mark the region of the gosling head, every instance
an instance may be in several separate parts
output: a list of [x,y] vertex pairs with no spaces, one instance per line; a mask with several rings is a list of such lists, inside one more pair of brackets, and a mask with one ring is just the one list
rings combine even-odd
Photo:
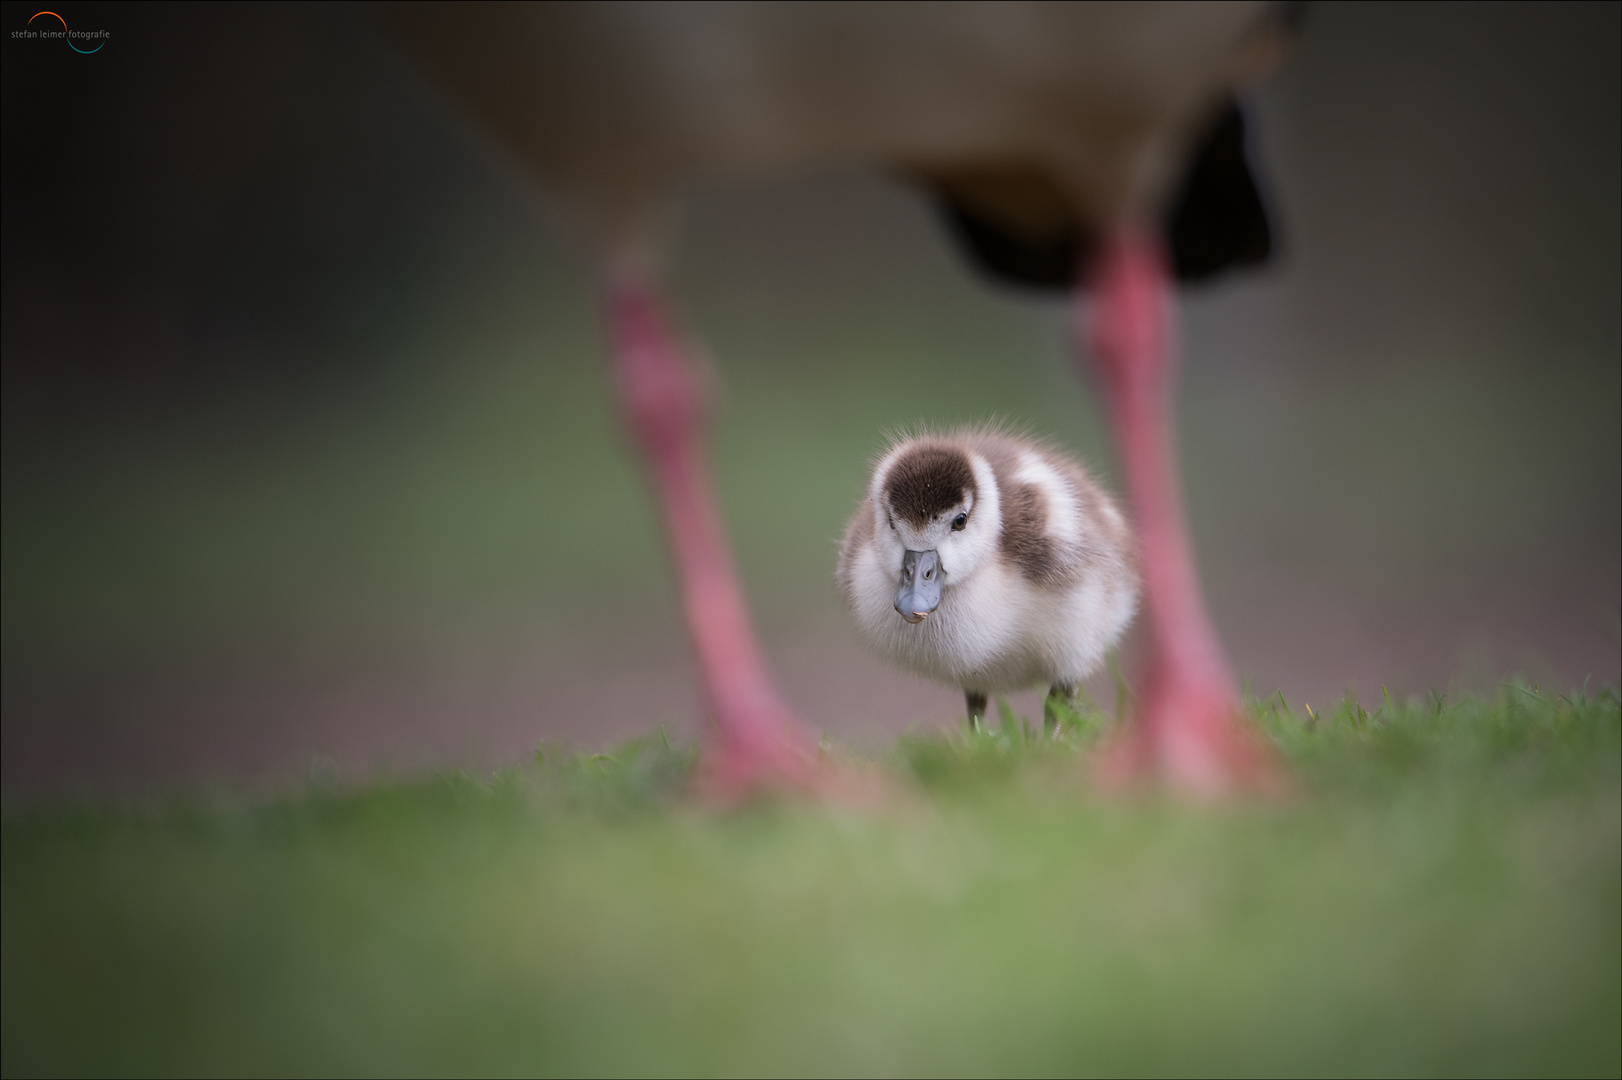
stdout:
[[908,623],[920,623],[939,608],[945,591],[969,579],[995,555],[1001,525],[997,487],[989,464],[975,453],[949,439],[922,438],[903,441],[887,454],[875,471],[870,494],[875,515],[875,545],[897,584],[893,607]]

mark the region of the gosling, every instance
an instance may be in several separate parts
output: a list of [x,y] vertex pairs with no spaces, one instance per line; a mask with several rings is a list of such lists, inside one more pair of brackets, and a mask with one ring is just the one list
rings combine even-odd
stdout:
[[1126,520],[1114,502],[1080,464],[1047,443],[1000,430],[980,428],[902,438],[882,455],[841,544],[836,573],[839,588],[863,639],[886,659],[921,676],[962,687],[971,725],[984,717],[988,695],[1048,683],[1051,700],[1072,701],[1078,684],[1097,671],[1137,611],[1139,587],[1134,541]]

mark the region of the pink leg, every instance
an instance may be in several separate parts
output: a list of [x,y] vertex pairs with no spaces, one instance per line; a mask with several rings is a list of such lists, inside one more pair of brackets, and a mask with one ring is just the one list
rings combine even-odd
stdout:
[[701,769],[701,785],[710,796],[730,801],[762,788],[810,788],[818,777],[817,748],[779,696],[760,652],[725,536],[702,446],[706,421],[703,397],[694,369],[683,354],[655,286],[647,280],[626,278],[610,282],[608,297],[615,377],[630,429],[646,461],[662,510],[680,581],[689,631],[696,653],[705,701],[716,727]]
[[1087,275],[1096,311],[1089,325],[1083,324],[1116,433],[1118,452],[1139,533],[1150,655],[1135,717],[1104,763],[1106,778],[1117,782],[1152,776],[1195,795],[1212,796],[1247,788],[1278,789],[1282,777],[1271,751],[1241,720],[1234,680],[1203,602],[1184,516],[1171,415],[1175,368],[1170,282],[1163,248],[1153,234],[1123,229],[1107,238]]

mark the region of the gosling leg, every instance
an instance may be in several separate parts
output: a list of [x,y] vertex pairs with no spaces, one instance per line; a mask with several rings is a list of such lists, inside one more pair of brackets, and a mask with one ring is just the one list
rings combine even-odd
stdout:
[[1045,732],[1050,738],[1057,734],[1060,724],[1058,706],[1074,711],[1078,688],[1073,684],[1053,683],[1044,701],[1043,712]]

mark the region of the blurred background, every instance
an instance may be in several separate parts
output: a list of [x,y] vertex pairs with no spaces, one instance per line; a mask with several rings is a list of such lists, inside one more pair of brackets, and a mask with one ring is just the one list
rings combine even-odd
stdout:
[[[590,275],[534,199],[460,129],[355,7],[77,4],[57,9],[71,28],[110,31],[99,53],[12,37],[37,9],[7,3],[3,103],[3,780],[6,797],[150,790],[175,783],[276,782],[312,769],[360,772],[524,761],[541,739],[594,748],[664,725],[674,738],[698,732],[693,681],[656,519],[615,423]],[[1482,688],[1512,673],[1558,688],[1619,679],[1622,518],[1619,4],[1313,4],[1296,54],[1254,100],[1254,130],[1284,244],[1276,265],[1187,293],[1182,433],[1190,511],[1215,617],[1250,690],[1301,702]],[[1064,304],[977,281],[924,201],[895,180],[853,167],[696,192],[686,207],[670,283],[725,386],[713,451],[732,534],[773,665],[807,721],[855,747],[960,722],[961,698],[865,658],[847,628],[831,581],[835,544],[886,429],[1000,416],[1031,425],[1113,473],[1095,399],[1070,365]]]

